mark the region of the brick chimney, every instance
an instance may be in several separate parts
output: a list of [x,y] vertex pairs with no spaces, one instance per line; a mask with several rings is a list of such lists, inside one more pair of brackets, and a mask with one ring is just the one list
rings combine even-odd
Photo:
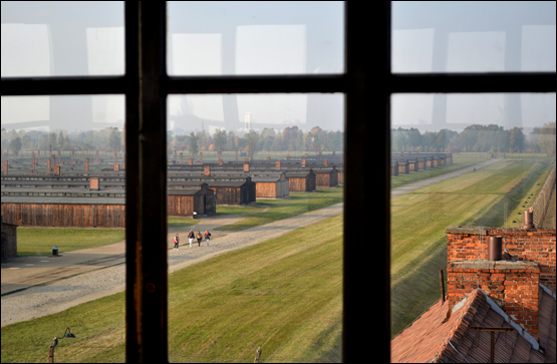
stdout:
[[85,172],[88,172],[89,170],[89,158],[87,158],[89,157],[85,158]]
[[209,166],[205,166],[204,169],[204,176],[210,176],[211,174],[211,167]]
[[90,178],[89,183],[90,181],[90,185],[89,190],[100,190],[99,178]]
[[519,261],[515,262],[509,261],[490,261],[478,260],[476,261],[449,262],[447,270],[448,274],[447,288],[449,304],[449,309],[451,309],[475,289],[480,289],[496,302],[515,323],[527,330],[532,337],[538,338],[538,320],[540,289],[539,283],[540,275],[540,265],[534,262]]
[[[448,242],[447,255],[448,264],[447,269],[448,281],[447,290],[450,310],[474,289],[480,289],[492,298],[512,320],[527,331],[533,337],[538,339],[540,284],[555,292],[555,230],[536,229],[532,230],[512,229],[490,229],[483,227],[450,227],[446,229]],[[489,261],[488,243],[493,236],[503,236],[503,260]]]
[[244,163],[244,172],[250,172],[250,167],[249,163]]
[[281,168],[281,162],[282,161],[278,160],[276,162],[276,170],[280,170]]

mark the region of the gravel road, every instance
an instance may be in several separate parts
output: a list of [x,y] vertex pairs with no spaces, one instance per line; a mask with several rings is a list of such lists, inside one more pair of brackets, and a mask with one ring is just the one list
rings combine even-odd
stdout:
[[[120,264],[29,288],[19,292],[2,296],[1,301],[1,326],[7,325],[40,317],[62,311],[77,305],[112,294],[123,291],[125,287],[125,264]],[[343,204],[338,204],[333,206],[247,230],[235,233],[217,232],[213,231],[215,224],[208,219],[193,227],[194,231],[205,231],[208,227],[214,235],[208,248],[203,240],[199,248],[195,242],[191,249],[186,236],[189,229],[171,229],[168,235],[168,263],[170,272],[183,268],[225,252],[259,243],[337,215],[343,213]],[[172,250],[172,239],[176,232],[180,233],[181,239],[180,249]]]

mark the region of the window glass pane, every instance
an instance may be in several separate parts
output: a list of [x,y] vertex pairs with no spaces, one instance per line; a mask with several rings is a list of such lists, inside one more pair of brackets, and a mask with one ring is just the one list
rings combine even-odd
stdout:
[[168,187],[169,325],[169,356],[172,361],[252,361],[259,346],[262,350],[262,361],[308,362],[325,360],[335,362],[342,361],[342,269],[344,170],[344,94],[234,94],[230,95],[169,95],[168,100]]
[[223,75],[278,74],[339,73],[344,72],[344,2],[194,2],[168,2],[168,73],[172,75]]
[[[1,97],[2,199],[2,357],[21,362],[44,360],[49,340],[56,336],[61,340],[55,351],[56,361],[94,361],[99,355],[107,360],[108,354],[119,362],[125,361],[125,293],[125,179],[124,96],[120,95],[86,96],[53,96]],[[77,338],[62,338],[67,327]],[[5,249],[5,238],[12,249]],[[84,340],[89,349],[83,351]]]
[[50,2],[5,1],[1,3],[2,20],[1,39],[1,77],[44,76],[118,75],[124,73],[124,51],[123,2],[119,1]]
[[[435,331],[441,326],[448,309],[443,310],[438,302],[441,297],[439,271],[444,270],[446,283],[448,260],[456,257],[448,252],[447,227],[469,227],[472,233],[484,229],[517,229],[523,232],[525,210],[533,206],[537,228],[555,229],[555,202],[554,181],[545,183],[555,173],[556,117],[556,93],[546,94],[517,93],[493,94],[480,93],[476,94],[396,94],[391,97],[392,154],[391,159],[391,241],[392,347],[393,361],[399,361],[411,351],[418,357],[424,348],[416,343],[416,332],[422,330]],[[518,260],[526,259],[516,253],[510,230],[500,230],[504,246]],[[489,295],[493,286],[476,280],[468,283]],[[432,339],[425,344],[430,350],[436,344],[442,345],[452,334],[448,332],[446,338]],[[445,293],[450,301],[457,292],[454,284],[448,284]],[[480,248],[460,245],[462,251],[481,252]],[[487,254],[474,258],[487,264]],[[420,357],[417,361],[429,361],[428,357]],[[555,230],[546,233],[554,236]],[[471,326],[479,325],[477,319]]]
[[396,73],[461,72],[509,72],[556,71],[556,13],[555,2],[531,1],[472,2],[467,1],[392,1],[392,71]]

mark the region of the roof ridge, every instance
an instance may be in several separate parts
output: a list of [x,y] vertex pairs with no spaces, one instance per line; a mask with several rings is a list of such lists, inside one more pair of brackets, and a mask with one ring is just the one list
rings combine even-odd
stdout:
[[471,292],[468,297],[464,298],[462,302],[462,312],[453,327],[452,333],[443,344],[439,352],[433,357],[432,362],[436,363],[441,362],[445,362],[454,355],[454,350],[465,359],[463,355],[459,353],[457,349],[465,333],[472,323],[475,316],[478,310],[486,299],[485,293],[480,289],[476,289]]

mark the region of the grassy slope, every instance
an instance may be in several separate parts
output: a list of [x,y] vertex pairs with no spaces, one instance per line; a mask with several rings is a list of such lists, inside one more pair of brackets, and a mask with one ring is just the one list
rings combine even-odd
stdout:
[[508,202],[509,212],[513,210],[537,181],[547,163],[528,160],[506,160],[477,171],[428,187],[407,195],[393,198],[392,203],[392,259],[391,263],[392,309],[392,335],[396,334],[439,298],[438,270],[446,268],[446,245],[445,228],[451,225],[473,225],[500,226],[504,225],[503,216],[504,204]]
[[[257,346],[263,349],[262,361],[310,362],[315,361],[341,361],[342,285],[342,215],[267,242],[222,255],[171,274],[169,278],[169,348],[171,361],[228,362],[244,362],[253,360]],[[58,314],[8,326],[2,328],[2,362],[45,362],[50,340],[56,335],[61,335],[69,326],[78,338],[61,340],[56,350],[56,360],[60,362],[121,362],[125,360],[124,333],[124,294],[120,293],[75,307]]]

